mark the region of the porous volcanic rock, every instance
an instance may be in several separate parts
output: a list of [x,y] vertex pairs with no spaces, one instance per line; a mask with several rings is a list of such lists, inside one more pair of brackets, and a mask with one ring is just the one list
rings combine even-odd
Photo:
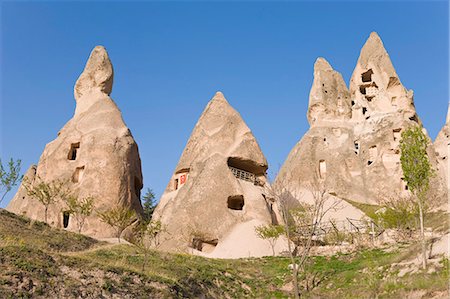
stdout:
[[450,188],[450,183],[448,171],[449,171],[449,167],[450,137],[450,104],[449,102],[448,115],[447,113],[446,123],[438,134],[435,140],[434,145],[436,156],[438,163],[438,174],[441,178],[445,186],[447,186],[446,191]]
[[[161,234],[162,249],[173,251],[189,251],[214,255],[215,250],[220,248],[224,255],[236,257],[240,254],[247,256],[261,255],[261,242],[256,242],[243,250],[241,243],[230,242],[224,246],[223,240],[249,239],[257,239],[253,228],[257,224],[268,224],[276,221],[276,217],[271,208],[272,204],[266,197],[267,180],[266,175],[268,164],[254,136],[237,111],[232,108],[219,91],[208,104],[197,123],[193,131],[163,195],[154,213],[154,219],[160,220],[167,230]],[[240,231],[251,231],[245,235],[235,236]],[[270,249],[264,246],[263,252],[270,255]],[[246,230],[243,226],[252,227]]]
[[[141,163],[137,145],[130,131],[124,123],[120,110],[109,96],[112,90],[113,76],[113,68],[105,48],[97,45],[93,50],[88,60],[85,68],[75,85],[74,92],[76,103],[76,107],[74,115],[58,133],[57,138],[46,145],[37,165],[30,167],[25,177],[34,184],[38,179],[47,182],[54,180],[68,181],[67,185],[71,192],[81,198],[91,196],[95,198],[95,212],[87,219],[82,232],[95,237],[112,237],[114,234],[110,227],[100,221],[96,213],[121,205],[132,209],[141,214],[140,192],[142,185]],[[23,184],[15,196],[8,205],[7,209],[18,214],[24,214],[33,219],[44,220],[44,207],[34,199],[28,196]],[[67,208],[63,201],[50,206],[48,214],[48,223],[54,226],[62,228],[66,225],[68,230],[76,230],[76,221],[71,217],[64,219],[64,212]]]
[[[350,89],[348,90],[340,74],[333,69],[322,57],[317,60],[314,67],[314,81],[311,89],[307,116],[311,127],[289,154],[274,183],[277,188],[284,187],[294,193],[302,192],[310,186],[316,175],[322,180],[328,193],[342,199],[347,199],[362,203],[376,203],[381,199],[388,199],[392,197],[407,195],[406,184],[403,180],[400,158],[400,150],[399,146],[402,132],[410,126],[422,124],[415,110],[412,91],[403,86],[378,35],[373,31],[363,47],[350,81]],[[431,163],[437,165],[432,146],[430,141],[429,152]],[[437,179],[434,183],[439,189],[438,196],[442,197],[442,183]]]

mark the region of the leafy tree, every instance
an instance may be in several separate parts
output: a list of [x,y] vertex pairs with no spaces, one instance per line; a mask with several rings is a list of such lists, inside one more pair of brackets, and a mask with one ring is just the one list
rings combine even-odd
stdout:
[[79,199],[77,196],[71,195],[67,197],[66,202],[68,209],[69,214],[73,215],[77,223],[78,232],[81,233],[83,227],[85,223],[86,218],[92,214],[94,206],[95,199],[90,196]]
[[419,212],[420,231],[422,247],[422,263],[423,269],[426,269],[426,243],[424,233],[424,217],[428,207],[426,198],[430,185],[430,179],[433,174],[433,170],[427,154],[427,147],[429,143],[429,140],[420,127],[414,126],[404,131],[401,136],[400,146],[401,152],[401,164],[405,180],[409,189],[412,193]]
[[143,222],[139,222],[141,223],[136,227],[134,237],[135,235],[135,240],[134,245],[142,251],[144,255],[144,259],[142,267],[142,271],[145,271],[146,263],[147,265],[148,256],[152,248],[157,248],[160,244],[159,233],[164,230],[160,221],[153,221],[147,222]]
[[143,207],[144,213],[143,217],[145,221],[149,222],[151,220],[152,216],[157,204],[155,198],[155,194],[152,189],[148,188],[145,194],[142,198],[141,200]]
[[2,195],[0,199],[0,203],[2,202],[8,192],[22,180],[23,176],[20,175],[21,165],[21,160],[14,161],[12,158],[11,158],[6,167],[4,167],[0,158],[0,192]]
[[128,208],[120,206],[101,212],[97,212],[98,215],[101,221],[105,223],[111,227],[116,231],[116,236],[118,239],[119,244],[120,242],[120,237],[122,233],[126,228],[132,224],[136,217],[136,213]]
[[44,219],[47,224],[47,220],[48,210],[49,206],[57,202],[62,199],[64,199],[70,194],[66,186],[67,181],[57,180],[53,180],[49,182],[45,182],[38,176],[33,183],[25,178],[23,184],[27,192],[27,195],[35,199],[41,203],[44,207]]
[[272,225],[261,225],[256,227],[255,230],[258,237],[269,242],[270,245],[272,250],[273,256],[275,256],[275,246],[276,242],[280,236],[284,234],[284,227],[280,225],[274,225],[270,224]]

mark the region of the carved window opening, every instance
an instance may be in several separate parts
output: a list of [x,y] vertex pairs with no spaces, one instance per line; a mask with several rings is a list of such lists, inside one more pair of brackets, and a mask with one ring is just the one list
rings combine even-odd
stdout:
[[351,102],[351,106],[354,106],[355,105],[355,101],[352,100]]
[[367,108],[366,107],[362,107],[362,111],[363,115],[365,115],[367,111]]
[[80,147],[80,143],[79,142],[77,143],[72,143],[68,155],[68,159],[71,160],[76,160],[77,156],[77,152]]
[[179,180],[177,179],[175,179],[174,182],[174,190],[177,190],[178,188],[178,184]]
[[326,164],[325,160],[320,160],[319,163],[319,172],[320,178],[324,179],[327,171]]
[[140,199],[141,195],[141,190],[143,186],[142,183],[138,177],[134,177],[134,191],[137,198]]
[[378,150],[376,145],[369,148],[369,156],[368,165],[371,165],[375,160],[378,154]]
[[85,167],[86,166],[76,167],[75,171],[72,176],[72,181],[73,183],[77,183],[80,182],[83,176],[85,168]]
[[372,69],[369,69],[369,70],[361,74],[362,82],[371,82],[372,80],[372,76],[373,72]]
[[418,123],[418,119],[416,113],[415,115],[409,118],[409,120],[413,121]]
[[70,212],[68,211],[64,211],[63,214],[63,227],[66,228],[67,228],[69,223],[70,217]]
[[358,141],[354,141],[355,153],[358,154],[359,154],[360,146],[360,142]]
[[228,208],[234,210],[243,210],[244,204],[244,198],[242,195],[238,195],[236,196],[229,196],[227,202]]
[[360,86],[360,90],[361,94],[365,95],[366,93],[366,87],[364,86]]
[[217,245],[218,243],[218,239],[207,240],[201,239],[203,238],[194,237],[192,241],[191,247],[199,251],[205,252],[208,253],[213,251]]
[[401,128],[397,128],[399,129],[394,129],[393,132],[393,140],[395,141],[399,141],[401,137]]
[[407,191],[409,189],[406,180],[405,182],[405,178],[401,178],[402,184],[403,189]]
[[229,157],[227,161],[228,166],[230,170],[237,179],[239,179],[251,182],[255,185],[259,186],[263,186],[265,184],[258,177],[266,176],[265,175],[267,167],[258,164],[250,160],[246,160],[238,158],[233,157]]

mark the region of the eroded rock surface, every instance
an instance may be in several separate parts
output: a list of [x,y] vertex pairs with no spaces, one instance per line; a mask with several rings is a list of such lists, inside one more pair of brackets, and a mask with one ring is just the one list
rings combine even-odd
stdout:
[[[322,57],[317,60],[314,67],[314,80],[309,99],[308,119],[311,126],[309,130],[292,150],[287,158],[276,179],[275,186],[283,186],[295,193],[308,187],[316,174],[322,180],[328,193],[344,199],[365,203],[376,203],[380,200],[408,194],[401,170],[399,145],[402,131],[413,125],[422,125],[414,107],[413,92],[403,86],[377,33],[372,33],[362,49],[350,82],[350,89],[348,90],[340,74],[334,70]],[[439,186],[436,195],[443,199],[443,186],[438,178],[433,186]],[[433,152],[433,147],[430,142],[430,159],[433,165],[438,165]]]
[[438,174],[444,182],[447,192],[450,187],[449,173],[449,168],[450,138],[450,102],[449,105],[448,112],[447,116],[446,123],[441,130],[438,135],[434,143],[434,146],[438,163]]
[[[46,145],[37,165],[30,168],[26,174],[29,181],[34,182],[38,179],[48,182],[55,180],[67,180],[69,189],[80,198],[91,196],[95,198],[95,211],[102,211],[121,205],[134,209],[138,214],[142,214],[142,207],[140,203],[140,192],[142,185],[141,163],[137,146],[130,131],[124,123],[120,110],[109,96],[112,90],[113,74],[113,68],[105,48],[97,45],[93,50],[88,60],[85,68],[75,85],[74,92],[76,103],[75,114],[58,133],[57,138]],[[44,220],[44,207],[34,199],[27,196],[26,189],[22,185],[19,190],[6,209],[19,214],[24,214],[33,219]],[[61,228],[66,227],[70,230],[76,230],[76,220],[63,215],[67,208],[63,201],[49,207],[48,218],[49,224]],[[113,230],[99,220],[95,212],[87,220],[82,232],[95,237],[114,237]]]
[[[208,104],[196,125],[154,214],[154,218],[161,220],[167,231],[161,235],[162,249],[174,251],[188,251],[214,254],[215,248],[219,247],[224,254],[235,257],[245,251],[245,256],[258,254],[261,250],[256,243],[243,251],[240,244],[229,244],[224,249],[221,242],[225,239],[234,240],[233,234],[243,230],[243,226],[250,226],[251,236],[242,235],[238,238],[254,237],[254,223],[270,224],[275,217],[271,209],[272,204],[266,197],[267,177],[266,179],[267,162],[254,136],[237,111],[232,108],[219,91]],[[270,248],[266,248],[267,254],[270,254]]]

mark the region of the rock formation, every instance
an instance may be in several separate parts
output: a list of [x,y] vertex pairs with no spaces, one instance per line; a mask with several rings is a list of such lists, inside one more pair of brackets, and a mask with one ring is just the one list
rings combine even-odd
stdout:
[[[74,92],[76,103],[75,114],[58,133],[57,138],[46,145],[37,166],[32,166],[25,175],[32,184],[38,179],[47,182],[58,180],[68,181],[68,188],[80,198],[91,196],[95,198],[95,211],[103,211],[118,205],[122,205],[135,210],[138,214],[142,214],[142,207],[140,203],[140,192],[142,185],[141,163],[137,146],[129,130],[123,120],[120,110],[109,96],[112,90],[113,76],[113,69],[106,50],[102,46],[98,46],[93,49],[85,68],[75,85]],[[23,184],[7,207],[10,211],[40,220],[44,219],[44,207],[34,199],[28,196]],[[67,208],[63,201],[50,206],[48,214],[48,221],[51,225],[76,231],[76,221],[65,212]],[[113,237],[113,230],[99,220],[95,212],[87,220],[82,232],[89,235],[99,237]]]
[[[266,175],[268,164],[254,136],[237,111],[232,108],[219,91],[208,104],[196,125],[154,214],[154,219],[159,219],[167,229],[161,236],[162,248],[166,250],[192,251],[217,257],[234,257],[266,254],[270,254],[270,250],[264,242],[256,237],[254,230],[255,225],[277,222],[271,208],[272,204],[265,196],[267,182]],[[267,249],[261,253],[261,246]]]
[[447,113],[446,123],[441,130],[438,135],[434,143],[434,146],[438,163],[438,173],[447,188],[446,187],[447,192],[450,187],[450,183],[448,171],[449,171],[449,163],[450,141],[450,104],[449,102],[448,115]]
[[[314,81],[311,89],[307,116],[311,127],[298,144],[292,149],[276,179],[275,186],[282,186],[293,192],[307,188],[316,175],[322,180],[328,193],[338,197],[362,203],[375,203],[379,200],[406,194],[406,184],[402,178],[399,143],[401,138],[401,132],[408,127],[422,124],[414,108],[413,92],[403,86],[377,33],[371,33],[361,52],[350,81],[350,89],[348,90],[341,75],[332,68],[323,58],[319,58],[314,65]],[[436,166],[435,155],[431,155],[432,164]],[[430,145],[430,153],[434,152]]]

